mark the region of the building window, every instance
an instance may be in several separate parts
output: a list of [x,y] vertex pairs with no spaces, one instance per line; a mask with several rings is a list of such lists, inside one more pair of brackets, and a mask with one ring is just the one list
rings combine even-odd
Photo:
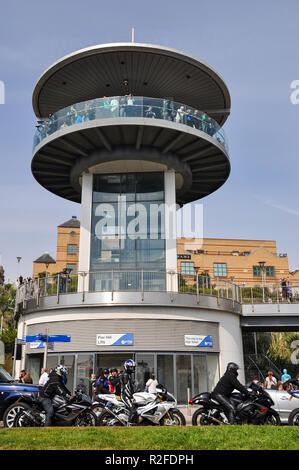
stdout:
[[273,277],[275,276],[275,268],[272,266],[266,266],[266,276]]
[[[266,276],[270,277],[274,277],[275,275],[275,267],[271,266],[265,266],[265,272]],[[262,276],[262,268],[259,266],[253,266],[253,276]]]
[[76,264],[67,264],[66,267],[67,269],[71,269],[70,274],[75,274],[76,272]]
[[70,234],[73,238],[76,234],[74,231],[71,231]]
[[226,263],[214,263],[214,277],[227,277],[227,267]]
[[78,254],[77,253],[77,245],[75,244],[68,244],[67,247],[67,254],[74,255]]
[[192,262],[181,262],[181,274],[190,275],[194,275],[194,263]]

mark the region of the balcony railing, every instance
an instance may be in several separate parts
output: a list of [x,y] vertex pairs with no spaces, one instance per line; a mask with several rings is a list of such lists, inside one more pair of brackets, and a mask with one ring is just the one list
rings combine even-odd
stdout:
[[75,275],[58,274],[54,276],[43,277],[26,282],[17,288],[16,304],[26,300],[43,297],[56,296],[63,294],[99,292],[162,292],[197,295],[203,295],[226,299],[243,304],[262,304],[299,303],[299,286],[294,285],[285,287],[275,284],[268,284],[262,287],[245,287],[220,279],[215,282],[208,276],[199,275],[185,276],[173,271],[167,272],[156,272],[143,270],[139,271],[122,271],[115,270],[111,271],[80,272]]
[[58,111],[47,118],[38,125],[34,138],[33,151],[37,145],[47,137],[55,133],[56,131],[88,121],[121,117],[139,117],[157,119],[175,122],[181,124],[197,129],[204,132],[219,142],[224,148],[227,153],[228,151],[227,139],[223,130],[215,120],[211,118],[204,112],[183,104],[163,99],[132,96],[128,96],[106,97],[78,103]]
[[227,299],[238,302],[240,301],[240,288],[235,284],[225,281],[220,281],[217,286],[212,285],[209,277],[199,276],[195,276],[192,285],[187,285],[183,276],[175,272],[129,271],[115,271],[81,272],[75,275],[70,275],[58,274],[54,276],[43,277],[26,282],[26,281],[17,289],[16,302],[17,304],[23,301],[41,297],[56,296],[63,294],[98,292],[162,292],[212,296]]

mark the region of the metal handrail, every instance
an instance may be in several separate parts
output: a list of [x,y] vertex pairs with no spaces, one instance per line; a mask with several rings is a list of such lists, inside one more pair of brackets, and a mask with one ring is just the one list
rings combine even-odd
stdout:
[[223,298],[238,302],[240,301],[239,286],[227,281],[221,281],[217,283],[217,289],[208,276],[199,275],[189,276],[186,278],[178,272],[172,271],[130,270],[125,271],[114,269],[114,270],[79,272],[74,275],[67,275],[60,273],[54,276],[40,277],[29,282],[25,281],[17,290],[16,303],[35,298],[55,296],[59,299],[60,294],[80,293],[84,294],[92,292],[124,292],[128,291],[137,292],[163,292],[183,294],[191,294],[197,296],[202,295]]
[[200,130],[216,140],[223,146],[224,150],[228,153],[228,147],[227,138],[224,131],[218,123],[203,111],[198,110],[184,104],[160,98],[153,98],[127,95],[99,98],[74,104],[58,111],[42,121],[38,123],[34,138],[33,147],[33,152],[35,151],[35,147],[41,143],[44,139],[61,129],[70,127],[83,122],[99,119],[105,119],[123,117],[139,117],[153,119],[159,119],[170,121]]

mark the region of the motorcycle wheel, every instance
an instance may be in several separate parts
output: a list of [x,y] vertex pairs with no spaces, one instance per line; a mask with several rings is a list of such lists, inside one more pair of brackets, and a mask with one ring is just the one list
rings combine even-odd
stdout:
[[92,411],[91,410],[87,410],[83,412],[75,419],[74,424],[74,426],[81,427],[97,426],[97,418],[96,414]]
[[269,410],[267,413],[263,424],[266,425],[280,426],[281,424],[281,422],[279,414],[274,410]]
[[14,423],[14,427],[41,427],[41,423],[40,425],[31,420],[24,411],[27,411],[25,410],[20,410],[22,411],[18,412],[15,418]]
[[98,426],[123,426],[123,424],[118,421],[112,416],[108,412],[104,412],[98,420]]
[[192,425],[195,426],[200,426],[215,425],[219,425],[221,424],[217,422],[212,419],[212,418],[208,416],[210,411],[211,412],[214,410],[207,410],[204,408],[198,408],[200,409],[196,410],[192,417]]
[[92,412],[95,413],[96,417],[97,415],[97,420],[98,420],[102,412],[103,408],[99,405],[95,405],[93,406],[92,407]]
[[160,424],[160,425],[167,426],[184,426],[186,425],[186,421],[184,415],[178,410],[174,410],[169,412],[170,416],[166,415],[161,419]]
[[290,413],[288,420],[288,425],[291,426],[299,426],[299,408],[298,408],[294,410]]

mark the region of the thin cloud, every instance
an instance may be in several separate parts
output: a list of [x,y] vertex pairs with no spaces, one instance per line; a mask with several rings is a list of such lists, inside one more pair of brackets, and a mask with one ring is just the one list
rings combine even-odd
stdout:
[[282,204],[276,203],[275,201],[269,200],[262,200],[262,198],[257,197],[260,201],[261,199],[264,204],[287,213],[297,216],[299,216],[299,211],[289,207]]

